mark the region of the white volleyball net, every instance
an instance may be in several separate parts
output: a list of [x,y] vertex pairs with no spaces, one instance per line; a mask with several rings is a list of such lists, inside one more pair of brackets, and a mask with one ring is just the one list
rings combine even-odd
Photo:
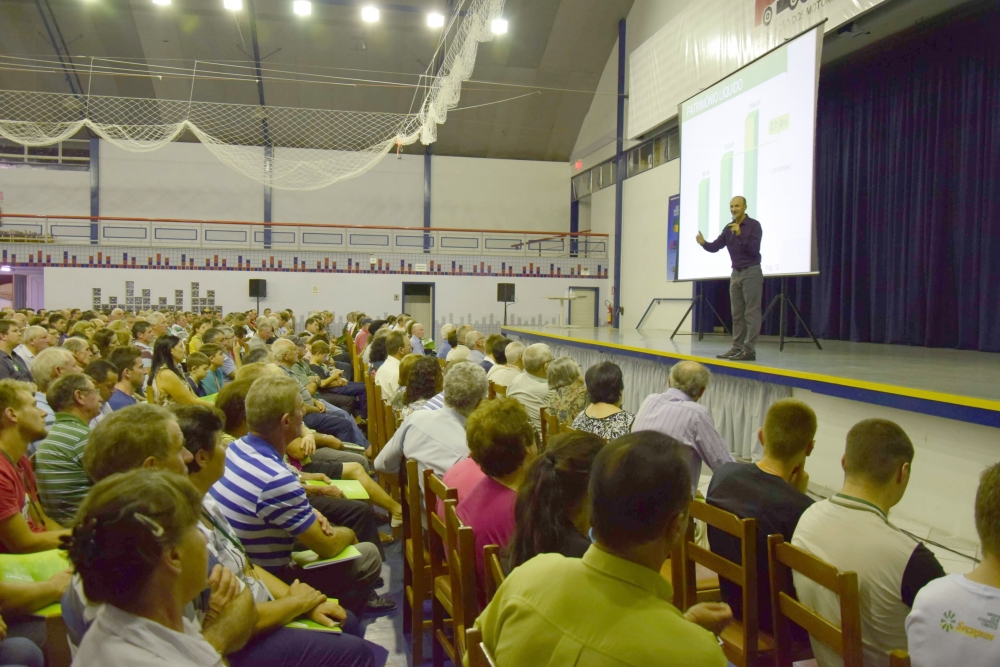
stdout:
[[437,139],[437,126],[445,122],[449,111],[457,106],[463,82],[471,78],[479,44],[493,39],[491,23],[502,15],[504,0],[468,0],[461,18],[458,11],[446,32],[451,38],[445,51],[434,58],[441,65],[425,77],[418,93],[424,96],[411,114],[343,111],[250,105],[0,90],[0,136],[29,147],[50,145],[73,137],[85,127],[122,149],[135,152],[153,151],[180,137],[188,129],[222,162],[245,176],[275,188],[289,190],[314,190],[365,173],[395,147],[417,142],[432,143]]

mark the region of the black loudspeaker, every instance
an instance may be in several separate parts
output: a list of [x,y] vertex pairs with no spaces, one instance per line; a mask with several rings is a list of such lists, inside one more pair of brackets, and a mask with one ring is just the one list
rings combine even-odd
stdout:
[[249,279],[249,297],[262,298],[267,297],[267,284],[265,279]]
[[497,302],[512,303],[515,301],[515,284],[511,283],[498,283],[497,288]]

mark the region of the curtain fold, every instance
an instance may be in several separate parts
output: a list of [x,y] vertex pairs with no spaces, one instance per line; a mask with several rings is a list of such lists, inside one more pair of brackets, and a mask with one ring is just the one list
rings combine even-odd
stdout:
[[[788,279],[788,293],[818,337],[854,341],[1000,351],[1000,203],[1000,39],[1000,8],[993,7],[974,16],[967,16],[870,52],[822,75],[819,94],[816,146],[816,206],[820,275]],[[727,281],[707,281],[699,287],[729,324],[731,317]],[[765,280],[764,309],[780,290],[780,279]],[[715,318],[708,308],[698,308],[698,324],[707,331]],[[763,334],[778,334],[777,310],[764,320]],[[792,322],[787,331],[796,336],[807,335],[789,310]]]

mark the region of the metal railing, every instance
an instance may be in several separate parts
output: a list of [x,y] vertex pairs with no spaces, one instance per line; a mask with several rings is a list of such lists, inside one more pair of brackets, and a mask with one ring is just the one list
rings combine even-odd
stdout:
[[320,223],[275,222],[271,223],[222,220],[199,220],[172,218],[57,216],[0,213],[0,241],[12,241],[82,245],[185,248],[315,251],[319,252],[424,253],[431,255],[484,255],[559,258],[603,259],[608,257],[608,235],[590,232],[560,233],[519,230],[480,230],[460,228],[439,228],[341,225]]

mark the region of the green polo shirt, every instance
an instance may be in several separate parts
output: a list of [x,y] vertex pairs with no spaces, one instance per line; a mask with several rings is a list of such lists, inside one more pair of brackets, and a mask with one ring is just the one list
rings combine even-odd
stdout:
[[92,484],[82,465],[82,457],[91,430],[80,418],[61,411],[55,415],[55,423],[49,430],[48,436],[39,443],[34,460],[34,467],[41,502],[46,515],[64,527],[72,524],[76,511]]
[[515,569],[475,623],[483,634],[483,641],[499,665],[517,665],[521,667],[544,667],[555,665],[582,667],[726,667],[726,660],[714,634],[686,620],[672,603],[672,587],[657,572],[607,553],[592,545],[581,559],[567,558],[558,554],[541,554]]

